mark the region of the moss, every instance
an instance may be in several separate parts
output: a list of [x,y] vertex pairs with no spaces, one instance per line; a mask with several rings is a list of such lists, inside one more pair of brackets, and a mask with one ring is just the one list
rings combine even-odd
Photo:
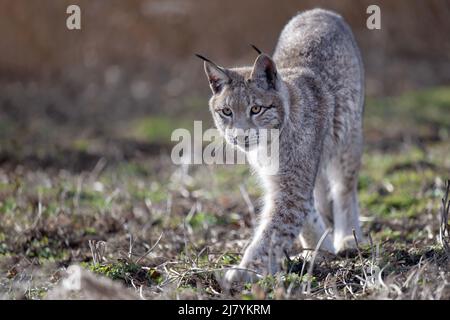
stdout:
[[120,280],[124,282],[129,285],[131,284],[131,280],[135,281],[139,283],[145,283],[147,286],[158,285],[162,283],[164,279],[163,275],[156,268],[145,269],[141,266],[132,262],[124,261],[118,261],[114,263],[96,263],[98,264],[91,263],[89,264],[83,263],[82,266],[93,272],[107,277],[113,280]]
[[14,212],[17,207],[16,199],[12,197],[8,197],[2,201],[0,201],[0,213],[5,214],[10,214]]
[[397,240],[402,238],[402,234],[401,232],[397,230],[395,231],[388,227],[386,227],[376,234],[376,239],[380,239],[381,241],[390,240]]
[[95,235],[97,234],[97,230],[93,227],[87,227],[84,229],[84,233],[87,235]]
[[238,264],[239,259],[238,255],[234,254],[233,254],[227,253],[229,254],[224,254],[221,258],[221,263],[225,265],[235,265],[237,262]]
[[66,245],[59,240],[55,238],[50,238],[46,236],[43,236],[39,238],[35,238],[25,244],[25,255],[30,258],[36,258],[42,262],[46,262],[67,261],[70,257],[70,251],[64,247]]
[[110,201],[108,199],[108,195],[103,192],[91,190],[87,188],[83,188],[79,193],[75,190],[69,190],[67,193],[67,205],[71,205],[74,199],[78,199],[80,206],[84,206],[89,208],[93,208],[99,211],[109,210],[111,205]]
[[165,190],[161,187],[159,186],[155,188],[149,187],[143,187],[145,188],[139,187],[134,185],[129,187],[128,192],[137,200],[141,200],[150,199],[152,203],[159,203],[167,200],[168,194],[167,190]]
[[90,141],[85,139],[83,139],[79,138],[81,139],[76,139],[73,143],[73,148],[76,150],[84,152],[88,150],[90,143]]
[[216,225],[219,221],[217,217],[213,214],[205,212],[198,212],[193,215],[191,219],[189,219],[188,223],[192,228],[197,229],[205,226],[207,227]]
[[163,282],[164,278],[161,272],[154,268],[152,268],[147,271],[147,276],[150,280],[151,281],[158,285],[159,285]]

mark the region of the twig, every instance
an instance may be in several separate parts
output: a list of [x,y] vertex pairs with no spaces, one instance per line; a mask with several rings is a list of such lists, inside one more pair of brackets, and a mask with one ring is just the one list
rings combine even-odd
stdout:
[[32,225],[30,229],[32,230],[36,228],[37,227],[42,216],[42,192],[39,192],[38,199],[38,210],[36,218]]
[[354,229],[352,229],[353,236],[355,241],[356,245],[357,252],[362,265],[362,269],[366,282],[368,278],[364,266],[364,262],[361,251],[359,247],[359,244],[357,238],[356,233]]
[[450,250],[450,234],[448,221],[450,208],[450,201],[449,197],[450,191],[450,180],[447,180],[446,187],[446,191],[444,196],[442,200],[442,204],[440,224],[439,235],[439,239],[441,244],[448,253]]
[[104,259],[104,254],[106,250],[106,242],[104,241],[89,240],[88,243],[89,247],[90,247],[93,260],[94,264],[102,263],[100,262]]
[[103,157],[101,157],[98,161],[93,169],[90,173],[89,179],[92,181],[94,181],[100,174],[106,166],[107,162],[105,158]]
[[163,235],[163,232],[162,232],[159,237],[158,239],[152,247],[143,255],[137,259],[135,263],[137,264],[145,257],[152,252],[155,247],[157,246],[161,239]]
[[130,234],[129,237],[129,244],[128,259],[132,259],[133,254],[133,250],[134,242],[132,234]]

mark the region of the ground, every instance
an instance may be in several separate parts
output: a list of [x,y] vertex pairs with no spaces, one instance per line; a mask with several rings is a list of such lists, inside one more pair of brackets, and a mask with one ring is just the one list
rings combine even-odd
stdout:
[[444,230],[449,218],[444,213],[442,201],[450,174],[450,87],[440,87],[383,99],[368,99],[365,111],[365,130],[366,144],[359,184],[362,228],[372,243],[359,246],[359,250],[321,261],[312,266],[298,258],[287,258],[284,272],[262,279],[256,284],[245,284],[228,291],[222,289],[220,282],[224,270],[238,262],[251,233],[261,194],[254,177],[245,165],[177,167],[171,163],[169,139],[171,130],[184,122],[163,116],[143,118],[132,122],[114,137],[66,135],[55,130],[47,122],[43,125],[36,120],[33,126],[19,126],[12,121],[1,119],[0,189],[0,297],[19,299],[43,299],[51,289],[59,283],[67,267],[75,264],[120,282],[134,290],[140,291],[143,298],[268,299],[340,299],[393,298],[450,299],[450,277],[448,239],[440,240],[439,232]]

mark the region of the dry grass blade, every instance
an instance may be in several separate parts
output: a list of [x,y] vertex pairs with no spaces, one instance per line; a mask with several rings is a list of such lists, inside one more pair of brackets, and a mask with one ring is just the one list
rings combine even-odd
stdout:
[[310,294],[311,292],[311,286],[313,271],[314,263],[317,257],[317,255],[322,244],[325,239],[331,231],[331,230],[332,229],[328,228],[321,237],[318,243],[317,244],[312,256],[312,257],[308,270],[307,294]]
[[31,227],[31,230],[35,229],[38,225],[40,220],[41,220],[42,214],[42,193],[40,192],[38,196],[39,200],[38,201],[38,210],[37,215]]
[[366,271],[364,267],[364,260],[362,256],[361,250],[360,249],[358,240],[356,234],[355,230],[353,229],[352,231],[355,242],[358,255],[358,256],[360,260],[363,273],[366,281],[367,281],[368,277]]
[[101,241],[89,240],[88,243],[91,251],[92,257],[94,264],[98,264],[102,262],[103,261],[106,250],[106,243],[105,241]]
[[156,246],[157,246],[161,239],[163,235],[163,232],[162,232],[157,240],[153,246],[143,255],[136,260],[136,264],[137,264],[144,258],[153,251]]
[[442,200],[441,217],[440,222],[439,235],[439,239],[441,244],[448,253],[450,250],[450,235],[448,219],[449,219],[450,203],[449,195],[450,193],[450,180],[447,180],[445,194]]

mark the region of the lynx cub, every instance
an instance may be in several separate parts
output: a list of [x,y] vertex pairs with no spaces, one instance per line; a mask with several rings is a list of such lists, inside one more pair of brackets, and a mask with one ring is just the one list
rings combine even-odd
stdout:
[[241,261],[239,268],[228,271],[225,278],[228,282],[253,280],[256,274],[266,274],[279,272],[284,257],[291,252],[294,241],[299,236],[303,247],[314,249],[328,227],[333,228],[333,233],[325,236],[320,249],[333,253],[354,246],[353,228],[357,237],[361,239],[357,190],[357,180],[363,146],[362,123],[364,96],[364,77],[361,56],[350,28],[338,14],[319,8],[296,15],[285,27],[280,36],[273,57],[260,53],[252,67],[225,69],[204,58],[204,66],[213,94],[209,102],[210,108],[217,128],[224,134],[227,141],[236,144],[235,129],[279,129],[279,169],[276,175],[267,175],[262,167],[255,164],[254,168],[260,177],[265,190],[264,205],[257,230]]

